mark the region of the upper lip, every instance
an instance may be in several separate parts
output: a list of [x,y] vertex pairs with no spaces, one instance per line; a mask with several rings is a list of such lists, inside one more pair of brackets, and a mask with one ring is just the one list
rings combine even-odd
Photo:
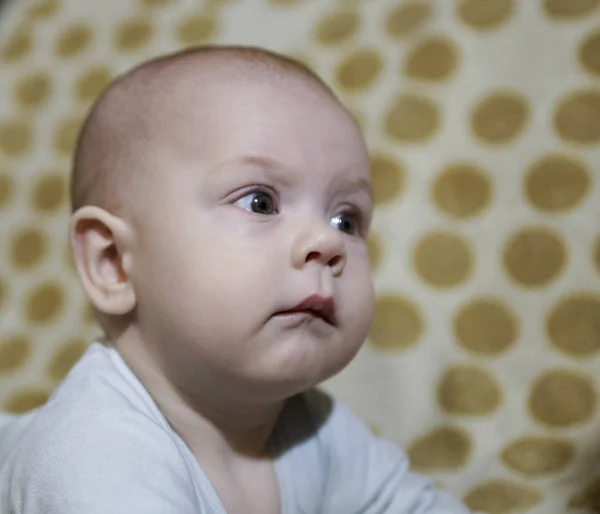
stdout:
[[287,309],[278,313],[279,314],[298,312],[308,312],[320,317],[328,323],[334,325],[336,321],[335,318],[335,301],[333,297],[329,296],[325,296],[317,294],[314,294],[304,299],[303,301],[290,309]]

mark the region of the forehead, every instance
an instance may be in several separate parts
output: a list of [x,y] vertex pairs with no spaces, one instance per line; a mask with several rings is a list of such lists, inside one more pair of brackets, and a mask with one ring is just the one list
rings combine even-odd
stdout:
[[170,139],[178,151],[194,158],[231,159],[250,154],[268,155],[275,159],[306,165],[330,165],[337,162],[341,166],[353,163],[363,165],[366,158],[365,144],[360,130],[349,114],[328,92],[311,80],[300,77],[279,75],[274,77],[248,77],[243,80],[228,80],[228,76],[217,80],[203,81],[202,86],[192,78],[169,98],[170,112],[162,113],[156,124],[163,127],[157,136],[165,138],[165,122],[169,125]]

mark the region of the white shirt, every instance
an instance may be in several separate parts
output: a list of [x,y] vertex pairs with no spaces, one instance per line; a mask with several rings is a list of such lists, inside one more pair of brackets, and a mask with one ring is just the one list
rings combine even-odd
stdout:
[[[94,343],[43,407],[20,417],[0,419],[0,512],[5,514],[226,514],[223,505],[199,463],[184,442],[170,426],[145,388],[114,349]],[[466,508],[433,488],[429,481],[409,472],[406,456],[392,443],[373,436],[365,425],[341,405],[315,390],[290,399],[281,416],[271,441],[280,489],[282,514],[467,514]]]

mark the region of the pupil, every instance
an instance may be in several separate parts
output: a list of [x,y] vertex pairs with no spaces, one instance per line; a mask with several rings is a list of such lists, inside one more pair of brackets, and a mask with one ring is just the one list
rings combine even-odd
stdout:
[[270,199],[267,195],[263,194],[261,195],[257,195],[254,199],[253,204],[255,212],[271,212],[271,203]]
[[341,230],[345,232],[352,233],[354,232],[354,228],[353,221],[351,217],[347,215],[342,215],[337,219],[339,219],[338,223]]

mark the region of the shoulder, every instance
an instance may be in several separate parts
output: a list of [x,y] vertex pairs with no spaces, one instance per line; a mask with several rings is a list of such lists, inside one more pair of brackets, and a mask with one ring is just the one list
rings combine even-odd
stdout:
[[100,510],[88,510],[86,505],[95,503],[108,511],[117,512],[111,502],[119,502],[119,509],[128,502],[127,496],[151,493],[159,483],[172,490],[186,490],[189,495],[194,494],[185,459],[180,452],[173,436],[138,395],[139,391],[113,368],[102,353],[94,351],[86,355],[48,402],[28,423],[0,469],[0,502],[8,501],[15,512],[39,512],[30,506],[36,505],[40,512],[77,512],[100,512]]
[[61,385],[54,391],[46,405],[30,415],[16,448],[24,450],[41,447],[51,449],[53,455],[62,454],[72,455],[80,450],[88,454],[103,451],[109,458],[112,454],[106,447],[132,447],[143,447],[159,438],[163,444],[172,439],[167,425],[149,395],[133,375],[128,376],[111,357],[110,350],[93,344]]

